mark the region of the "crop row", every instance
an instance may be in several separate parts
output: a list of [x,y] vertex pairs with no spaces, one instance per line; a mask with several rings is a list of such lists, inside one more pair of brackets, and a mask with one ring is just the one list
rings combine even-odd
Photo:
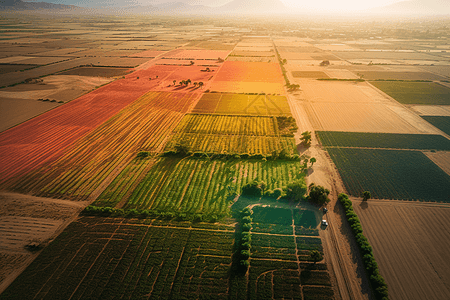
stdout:
[[443,136],[439,135],[411,134],[374,133],[350,132],[324,131],[316,131],[317,134],[323,146],[344,147],[354,147],[377,148],[407,149],[434,150],[439,150],[450,151],[450,141]]
[[273,115],[280,116],[278,115],[291,116],[290,108],[285,96],[264,95],[228,94],[225,93],[205,93],[194,108],[193,112],[198,113],[236,114],[239,115],[262,115],[267,116]]
[[386,199],[419,200],[427,201],[450,202],[450,176],[443,171],[422,153],[417,151],[397,150],[383,150],[340,148],[329,148],[327,150],[339,171],[342,179],[349,194],[356,197],[360,197],[363,191],[370,191],[373,198]]
[[183,299],[188,293],[195,298],[203,295],[216,299],[227,299],[228,289],[228,271],[231,263],[232,239],[233,232],[216,232],[168,228],[157,228],[149,226],[120,224],[106,224],[91,222],[92,218],[84,218],[71,224],[56,240],[46,247],[36,260],[14,281],[0,297],[0,299],[22,299],[37,298],[60,299],[138,299],[145,297],[160,299]]
[[[105,206],[115,207],[120,199],[111,196],[117,193],[125,195],[123,201],[127,201],[123,208],[149,209],[150,210],[183,212],[189,214],[204,214],[222,216],[229,214],[229,207],[236,195],[240,193],[242,186],[257,178],[268,182],[268,188],[277,188],[285,186],[300,175],[300,167],[298,163],[289,161],[233,160],[213,160],[192,157],[186,158],[163,157],[158,159],[143,178],[139,178],[139,184],[129,181],[128,185],[136,186],[127,199],[124,190],[128,187],[124,185],[110,184],[94,204],[99,203]],[[116,183],[123,178],[130,178],[132,169],[128,167],[116,179]],[[154,163],[149,158],[148,163]]]
[[137,100],[131,105],[125,108],[75,144],[59,159],[27,175],[11,188],[24,192],[32,191],[34,195],[68,198],[84,199],[88,196],[113,172],[131,159],[140,148],[150,151],[160,151],[165,141],[165,137],[179,122],[191,103],[195,100],[196,95],[191,94],[151,92]]
[[297,153],[294,137],[289,137],[258,136],[238,135],[201,134],[197,133],[178,133],[173,136],[171,140],[167,145],[166,150],[169,151],[175,151],[175,146],[180,143],[185,144],[191,152],[199,152],[219,154],[236,154],[241,155],[245,154],[254,155],[272,155],[274,152],[279,153],[284,150],[289,156]]
[[211,115],[187,114],[173,132],[178,133],[188,133],[209,134],[232,135],[269,136],[278,136],[279,134],[277,120],[275,117],[244,116],[224,115]]

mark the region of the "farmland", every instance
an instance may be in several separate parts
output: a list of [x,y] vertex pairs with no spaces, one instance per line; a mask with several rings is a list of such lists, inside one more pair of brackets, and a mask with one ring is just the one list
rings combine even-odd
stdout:
[[441,299],[449,298],[450,294],[446,286],[450,277],[447,251],[450,237],[447,228],[441,225],[441,221],[447,219],[450,213],[448,206],[427,205],[423,203],[382,202],[369,200],[370,203],[354,202],[354,209],[360,218],[364,232],[373,247],[374,255],[380,268],[380,272],[386,280],[389,287],[389,294],[391,299],[416,299],[420,298]]
[[195,113],[206,113],[229,114],[246,115],[244,114],[255,115],[277,115],[290,116],[290,109],[286,97],[282,96],[268,95],[253,95],[237,94],[215,93],[207,93],[202,96],[193,111]]
[[30,191],[40,196],[47,195],[54,197],[84,199],[90,195],[114,170],[134,157],[139,149],[156,152],[164,145],[165,135],[172,130],[181,119],[183,115],[197,98],[198,94],[169,93],[159,92],[150,92],[140,98],[73,145],[62,157],[48,165],[28,174],[13,186],[13,190]]
[[407,134],[372,133],[326,131],[325,131],[316,131],[317,134],[323,146],[328,147],[352,147],[375,148],[409,149],[450,151],[450,140],[440,135]]
[[441,105],[450,105],[450,88],[434,82],[408,82],[386,81],[373,81],[370,83],[399,102],[405,104]]
[[342,179],[349,194],[356,197],[361,196],[362,192],[367,190],[371,192],[372,197],[380,199],[419,200],[423,201],[450,202],[449,194],[450,192],[450,177],[421,152],[402,150],[382,150],[339,148],[329,148],[327,150],[340,173]]
[[450,135],[450,116],[422,116],[423,120],[424,119],[447,134]]
[[[121,207],[129,209],[142,209],[171,212],[181,212],[189,215],[202,214],[206,219],[213,216],[222,217],[229,214],[230,205],[234,200],[236,193],[240,193],[242,186],[255,179],[267,181],[270,189],[285,187],[292,179],[301,178],[299,162],[283,161],[240,160],[210,160],[206,158],[178,158],[166,157],[154,162],[148,158],[147,163],[153,164],[149,170],[136,178],[129,180],[137,173],[131,168],[125,168],[102,194],[94,204],[95,206]],[[138,162],[134,162],[141,171],[146,166],[139,166]],[[135,187],[132,191],[128,191],[129,186]]]
[[[118,80],[81,97],[53,110],[34,118],[0,134],[0,184],[6,180],[35,169],[50,161],[58,158],[63,154],[63,150],[72,143],[82,137],[118,112],[139,97],[144,94],[148,86],[136,84],[130,80]],[[114,93],[114,97],[109,96]]]

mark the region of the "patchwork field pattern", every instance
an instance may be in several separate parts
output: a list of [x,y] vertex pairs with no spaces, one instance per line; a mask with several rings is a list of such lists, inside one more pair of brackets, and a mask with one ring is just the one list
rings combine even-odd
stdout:
[[161,151],[166,141],[165,137],[175,127],[192,104],[200,95],[192,93],[188,94],[179,93],[150,92],[137,100],[131,105],[121,111],[113,117],[76,143],[59,159],[50,164],[27,175],[12,186],[12,189],[21,191],[32,192],[36,195],[60,198],[68,198],[85,199],[94,190],[117,168],[123,163],[127,163],[136,154],[139,149],[156,152]]
[[[255,179],[267,181],[270,189],[286,186],[290,181],[300,176],[300,166],[298,162],[286,161],[238,160],[211,160],[203,158],[175,158],[168,157],[159,159],[155,162],[149,158],[148,163],[154,164],[144,175],[135,178],[133,168],[124,169],[93,204],[99,206],[115,207],[120,203],[119,207],[143,209],[172,212],[181,212],[192,215],[199,214],[221,217],[228,215],[236,193],[240,193],[242,186]],[[128,188],[132,183],[135,188],[129,193]],[[123,197],[112,197],[117,194],[123,195]],[[137,164],[137,168],[146,168]]]
[[[309,289],[317,289],[318,294],[324,294],[323,299],[333,299],[333,292],[331,288],[330,278],[325,264],[298,263],[302,261],[310,261],[309,251],[315,249],[323,252],[320,238],[302,235],[297,229],[304,229],[303,225],[310,224],[308,229],[316,234],[318,224],[314,212],[310,210],[305,210],[271,207],[253,206],[252,243],[249,272],[248,293],[249,299],[269,299],[281,296],[288,299],[303,299],[301,294],[308,294]],[[311,225],[311,216],[314,220]]]
[[0,184],[14,177],[37,168],[48,162],[60,158],[65,148],[101,124],[148,91],[152,84],[140,84],[131,80],[123,79],[111,83],[64,105],[32,119],[0,134]]
[[160,222],[157,226],[138,224],[121,219],[90,218],[85,217],[73,223],[50,245],[40,255],[0,297],[0,299],[35,298],[84,299],[88,298],[109,299],[119,297],[129,299],[149,297],[163,299],[196,299],[201,296],[217,299],[228,299],[229,276],[228,271],[230,267],[234,232],[230,231],[198,230],[186,228],[162,228]]
[[207,113],[249,115],[280,115],[291,116],[289,105],[285,96],[265,95],[226,94],[220,93],[205,93],[199,101],[193,111],[195,113]]
[[407,134],[374,133],[325,131],[315,131],[324,147],[352,147],[375,148],[408,149],[433,150],[450,151],[450,140],[440,135]]
[[384,80],[432,80],[430,81],[438,80],[442,80],[446,79],[445,77],[431,73],[427,72],[409,72],[393,71],[395,72],[389,71],[359,71],[358,74],[363,76],[363,79],[370,80],[375,80],[379,79]]
[[347,191],[351,196],[360,197],[363,191],[370,191],[373,198],[387,199],[414,200],[444,202],[450,202],[450,176],[443,171],[421,152],[404,150],[383,150],[340,148],[328,148],[327,150],[338,169]]
[[409,82],[387,81],[372,81],[371,84],[378,88],[393,98],[401,103],[406,104],[442,105],[450,105],[450,88],[447,87],[434,82]]

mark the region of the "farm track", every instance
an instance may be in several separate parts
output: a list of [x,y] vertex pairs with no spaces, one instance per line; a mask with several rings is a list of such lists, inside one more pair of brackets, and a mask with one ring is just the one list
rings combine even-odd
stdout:
[[[328,232],[324,234],[325,244],[328,249],[325,253],[326,260],[331,264],[333,272],[337,282],[337,287],[335,287],[342,300],[353,299],[370,299],[369,295],[363,292],[360,285],[367,286],[369,280],[360,278],[356,269],[362,268],[350,260],[346,253],[351,253],[351,247],[342,234],[339,229],[334,227],[338,222],[336,220],[342,217],[334,213],[334,209],[329,209],[328,216],[330,216],[329,228]],[[313,133],[312,146],[308,149],[301,149],[304,153],[317,158],[317,162],[314,169],[315,171],[312,175],[306,177],[307,181],[307,185],[313,182],[329,188],[332,192],[329,198],[333,201],[328,205],[331,207],[338,205],[337,200],[337,191],[343,191],[344,189],[339,176],[336,172],[332,162],[327,156],[324,151],[320,149],[319,144]],[[292,99],[290,94],[286,91],[287,98],[294,118],[296,119],[299,130],[296,136],[297,141],[300,137],[299,133],[305,131],[315,131],[309,122],[309,118],[318,119],[308,114],[301,102],[297,103]],[[306,101],[304,105],[310,105]]]

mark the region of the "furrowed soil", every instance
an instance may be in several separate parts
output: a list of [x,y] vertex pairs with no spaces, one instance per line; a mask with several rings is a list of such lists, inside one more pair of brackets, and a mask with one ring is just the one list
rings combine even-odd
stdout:
[[450,299],[450,291],[448,283],[450,279],[450,263],[448,259],[448,249],[450,245],[450,233],[444,223],[450,216],[450,206],[443,204],[429,204],[413,202],[382,201],[372,200],[365,202],[354,199],[353,206],[361,221],[363,229],[373,248],[375,258],[379,266],[381,275],[386,279],[389,290],[390,299],[397,300],[403,299],[407,300],[420,299]]

